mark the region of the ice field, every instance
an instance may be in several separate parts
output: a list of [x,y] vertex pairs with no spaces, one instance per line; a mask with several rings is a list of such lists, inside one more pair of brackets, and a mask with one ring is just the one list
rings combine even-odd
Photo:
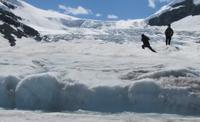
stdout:
[[[34,7],[24,2],[17,1],[16,5],[21,6],[15,10],[10,10],[15,14],[24,18],[23,22],[39,30],[43,37],[43,41],[37,41],[30,38],[17,39],[17,45],[14,47],[10,47],[8,42],[0,33],[0,108],[0,122],[9,122],[18,121],[23,122],[27,121],[34,122],[40,121],[49,122],[60,122],[64,121],[77,122],[113,122],[147,122],[196,122],[200,121],[200,57],[200,24],[199,22],[200,16],[190,16],[172,24],[172,27],[175,31],[171,46],[166,47],[164,33],[166,27],[153,27],[146,24],[144,20],[99,21],[89,20],[81,20],[55,12],[42,10]],[[142,50],[141,34],[149,35],[151,46],[159,53],[153,53],[148,49]],[[35,16],[30,16],[27,11],[34,13]],[[41,13],[36,20],[37,13]],[[0,4],[1,9],[4,6]]]
[[[178,114],[199,115],[199,102],[200,98],[199,93],[199,44],[198,32],[193,33],[182,31],[177,31],[173,41],[173,46],[169,47],[165,47],[162,35],[162,31],[155,28],[151,28],[157,31],[155,35],[150,31],[145,33],[151,35],[152,41],[152,46],[159,53],[152,53],[149,49],[142,50],[140,40],[133,40],[122,43],[110,42],[103,40],[91,40],[83,39],[66,41],[62,40],[54,42],[35,42],[35,40],[27,39],[18,40],[17,46],[13,48],[9,47],[7,41],[2,38],[0,53],[1,57],[0,61],[1,81],[0,89],[1,99],[0,103],[1,107],[35,110],[59,111],[68,110],[78,110],[80,109],[101,112],[121,112],[125,111],[144,112],[173,113]],[[134,38],[140,38],[140,34],[139,36]]]

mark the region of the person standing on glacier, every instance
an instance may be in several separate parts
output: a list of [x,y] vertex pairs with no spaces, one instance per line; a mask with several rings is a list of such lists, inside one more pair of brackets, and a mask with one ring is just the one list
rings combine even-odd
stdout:
[[151,39],[149,37],[143,34],[141,36],[141,40],[143,43],[142,48],[145,49],[145,47],[149,48],[151,51],[156,53],[157,52],[153,49],[152,48],[150,45],[149,40]]
[[165,30],[166,42],[166,46],[171,44],[171,40],[174,33],[173,29],[172,29],[170,24],[169,24],[167,29]]

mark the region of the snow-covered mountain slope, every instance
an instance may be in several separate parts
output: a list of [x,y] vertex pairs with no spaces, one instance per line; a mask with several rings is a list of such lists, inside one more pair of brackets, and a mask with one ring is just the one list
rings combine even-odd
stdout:
[[195,15],[197,16],[189,16],[182,19],[176,22],[175,22],[172,24],[175,29],[181,31],[179,30],[186,31],[192,31],[190,32],[195,31],[200,31],[200,15]]
[[[54,11],[47,10],[43,10],[35,7],[21,0],[9,0],[6,2],[14,6],[9,8],[7,6],[8,11],[9,11],[22,18],[20,21],[30,26],[38,31],[42,34],[44,40],[50,42],[48,41],[68,40],[81,39],[79,38],[86,39],[91,39],[95,38],[95,40],[99,40],[112,41],[120,43],[124,41],[130,40],[133,37],[131,31],[132,28],[138,28],[139,32],[141,27],[145,28],[146,24],[143,19],[139,20],[135,20],[107,21],[103,21],[93,20],[81,19],[62,14]],[[122,35],[118,33],[122,33],[124,35]]]
[[[136,27],[145,25],[144,21],[143,20],[139,20],[119,21],[103,21],[93,20],[81,19],[77,18],[67,15],[63,14],[50,10],[43,10],[33,6],[21,0],[9,0],[6,2],[10,3],[15,6],[15,8],[9,10],[12,12],[16,15],[22,18],[22,22],[34,28],[42,33],[55,33],[53,34],[60,33],[70,33],[70,31],[75,32],[72,30],[81,30],[83,34],[84,33],[88,32],[86,28],[91,28],[88,30],[95,29],[114,28],[119,28]],[[90,30],[89,33],[91,32]]]
[[22,18],[13,14],[10,10],[15,8],[15,6],[14,6],[8,2],[0,1],[0,32],[4,38],[5,38],[10,41],[10,46],[15,46],[15,44],[16,38],[29,37],[35,38],[37,40],[41,40],[41,38],[39,32],[27,25],[20,21]]
[[152,25],[158,25],[158,26],[162,25],[166,25],[172,23],[181,19],[188,16],[200,15],[200,0],[173,0],[173,1],[169,3],[170,4],[164,6],[157,12],[151,16],[146,19],[149,24]]
[[[59,13],[54,11],[48,10],[43,10],[35,7],[29,4],[24,1],[20,0],[14,0],[16,1],[14,4],[15,6],[16,4],[16,8],[11,10],[14,13],[24,19],[22,21],[28,25],[32,26],[33,27],[38,30],[44,29],[61,30],[66,29],[66,26],[73,26],[74,23],[77,24],[82,22],[76,21],[78,19],[77,18],[62,14]],[[12,1],[9,3],[13,3]],[[74,22],[78,22],[76,23]],[[72,21],[73,20],[75,21]]]

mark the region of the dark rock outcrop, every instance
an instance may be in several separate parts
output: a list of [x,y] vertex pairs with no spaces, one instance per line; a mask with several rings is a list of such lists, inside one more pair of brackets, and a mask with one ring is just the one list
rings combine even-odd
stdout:
[[6,6],[11,9],[15,9],[16,7],[17,6],[13,5],[10,3],[3,0],[0,2],[2,3]]
[[158,26],[167,25],[179,20],[190,15],[200,15],[200,5],[195,5],[193,2],[193,0],[184,0],[184,1],[177,3],[173,4],[172,2],[169,6],[171,6],[172,9],[165,11],[167,12],[162,13],[158,16],[153,16],[151,17],[147,20],[149,24],[150,25],[154,26],[154,25]]
[[[0,8],[0,21],[4,22],[2,23],[4,24],[0,24],[0,33],[3,34],[4,38],[7,38],[5,39],[9,40],[10,46],[15,46],[16,44],[16,38],[29,37],[33,38],[39,41],[41,39],[40,35],[38,31],[32,28],[27,25],[26,25],[19,21],[23,19],[17,16],[11,12]],[[7,6],[10,9],[14,9],[15,6],[9,3],[3,2],[3,4]]]

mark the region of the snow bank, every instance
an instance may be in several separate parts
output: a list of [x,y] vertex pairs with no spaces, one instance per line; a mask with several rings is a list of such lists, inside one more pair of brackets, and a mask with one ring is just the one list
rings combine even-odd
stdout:
[[10,108],[14,108],[15,106],[15,89],[19,81],[19,79],[13,76],[7,76],[9,77],[1,78],[0,83],[0,105],[1,107]]
[[[93,111],[104,112],[120,112],[125,111],[146,112],[172,113],[193,115],[191,114],[199,115],[200,109],[200,94],[195,91],[199,88],[187,87],[174,86],[169,87],[160,83],[158,79],[143,79],[132,83],[128,85],[124,86],[99,86],[92,88],[90,88],[83,84],[76,84],[76,82],[65,81],[65,82],[58,81],[58,80],[54,75],[47,73],[43,74],[32,75],[27,77],[19,82],[18,78],[12,77],[8,77],[1,81],[0,88],[0,107],[14,108],[23,109],[34,110],[57,111],[75,111],[80,109]],[[153,76],[157,78],[158,74]],[[162,76],[169,76],[167,75],[159,75]]]
[[131,102],[132,105],[133,103],[134,110],[142,112],[152,112],[161,108],[160,102],[159,95],[161,91],[161,90],[160,86],[153,81],[144,81],[142,82],[138,82],[134,84],[134,85],[129,88],[128,96]]
[[199,77],[199,74],[196,72],[186,69],[168,69],[170,70],[166,70],[156,71],[151,73],[147,73],[138,77],[138,79],[150,78],[157,79],[165,77]]
[[112,87],[104,86],[100,86],[95,88],[94,89],[93,87],[92,92],[93,90],[92,95],[88,101],[88,103],[86,105],[86,109],[88,110],[104,112],[119,112],[126,111],[128,110],[130,106],[127,94],[128,87],[124,87],[116,86]]
[[199,115],[200,107],[200,103],[199,105],[200,99],[200,95],[193,92],[192,92],[190,88],[172,87],[163,87],[153,81],[149,80],[151,81],[144,81],[135,83],[129,90],[129,97],[132,103],[133,107],[133,111],[142,112],[148,112],[171,113],[193,115]]
[[21,81],[17,86],[16,91],[16,107],[20,109],[25,109],[34,110],[38,109],[47,110],[53,111],[58,108],[59,92],[59,84],[56,78],[48,74],[38,74],[40,75],[36,75],[30,76]]
[[88,101],[88,100],[92,93],[93,92],[84,85],[80,84],[75,84],[71,85],[63,84],[64,86],[61,92],[61,97],[60,104],[62,109],[65,110],[77,110],[84,106],[85,106],[85,105]]
[[162,109],[160,110],[164,110],[167,113],[175,113],[188,114],[199,115],[200,107],[200,94],[192,92],[192,90],[187,88],[164,88],[160,94],[161,101]]
[[122,76],[121,77],[122,80],[131,80],[136,79],[134,80],[141,79],[149,78],[154,79],[158,79],[168,77],[191,77],[189,78],[193,77],[197,77],[195,78],[199,77],[199,73],[195,71],[190,70],[186,68],[182,68],[184,69],[167,69],[156,71],[141,70],[135,71],[130,72]]

